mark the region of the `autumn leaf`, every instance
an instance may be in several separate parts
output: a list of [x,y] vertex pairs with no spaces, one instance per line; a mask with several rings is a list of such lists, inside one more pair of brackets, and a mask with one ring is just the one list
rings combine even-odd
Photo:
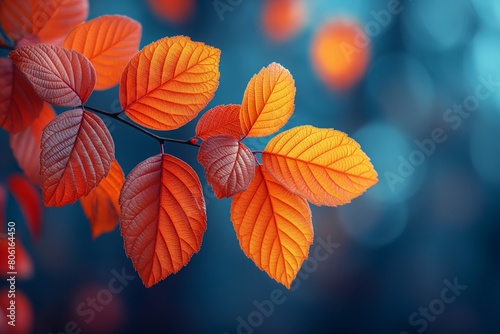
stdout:
[[45,44],[36,44],[38,45],[26,46],[8,53],[10,57],[18,67],[24,75],[28,78],[36,92],[42,99],[51,104],[59,106],[72,107],[76,107],[81,105],[86,102],[92,92],[95,85],[96,76],[94,68],[88,59],[78,52],[53,45]]
[[122,76],[120,87],[120,99],[121,105],[126,114],[135,122],[151,129],[164,130],[170,130],[179,128],[196,117],[212,98],[218,86],[220,50],[198,42],[194,42],[184,36],[164,38],[145,47],[129,62]]
[[348,203],[354,198],[359,196],[369,188],[377,183],[377,174],[365,153],[361,149],[358,143],[342,132],[331,129],[321,129],[310,126],[300,126],[277,135],[269,142],[262,155],[262,162],[268,172],[279,182],[292,192],[304,197],[312,203],[318,205],[336,206]]
[[276,63],[273,63],[262,70],[250,80],[245,91],[241,107],[240,118],[241,126],[244,134],[249,137],[262,137],[272,134],[280,129],[288,121],[292,114],[294,109],[295,89],[293,77],[287,69]]
[[14,41],[18,41],[23,37],[27,35],[36,35],[43,43],[52,43],[59,44],[66,35],[76,26],[85,20],[88,15],[88,0],[83,0],[2,0],[0,3],[0,19],[1,25],[5,33]]
[[20,207],[25,219],[27,225],[30,232],[35,239],[39,238],[41,234],[42,224],[42,207],[40,195],[38,191],[24,176],[15,174],[9,176],[7,180],[8,188]]
[[95,88],[101,90],[111,88],[119,83],[123,71],[130,60],[138,51],[142,29],[140,24],[136,21],[124,16],[116,15],[105,15],[89,21],[76,27],[66,38],[63,44],[63,47],[77,51],[81,53],[89,59],[95,68],[97,76]]
[[0,126],[12,134],[24,130],[39,116],[43,106],[43,102],[38,96],[24,76],[13,63],[10,59],[4,58],[0,58]]
[[103,121],[97,116],[80,109],[77,109],[61,113],[44,128],[41,141],[41,160],[42,193],[45,206],[61,206],[72,203],[91,192],[109,172],[111,163],[114,159],[114,145],[113,140]]
[[276,181],[260,164],[255,169],[255,176],[247,190],[234,196],[231,207],[231,217],[241,248],[248,257],[253,260],[260,269],[266,271],[273,279],[289,288],[296,276],[303,262],[308,256],[309,248],[313,241],[313,231],[310,208],[306,200],[301,197],[290,192]]
[[11,246],[14,245],[16,258],[15,256],[15,272],[17,272],[17,278],[22,279],[28,279],[32,277],[34,272],[32,261],[30,257],[25,248],[17,236],[15,239],[15,245],[10,242],[6,234],[0,233],[0,278],[7,278],[11,276],[7,273],[12,272],[9,266],[8,259],[9,251],[9,247],[13,247]]
[[239,116],[241,105],[220,105],[211,109],[202,115],[198,122],[195,130],[196,136],[204,140],[211,136],[222,134],[227,134],[237,138],[240,138],[243,134],[240,124]]
[[205,170],[207,180],[212,187],[217,198],[230,197],[248,188],[249,185],[254,176],[254,156],[250,149],[243,144],[236,138],[230,135],[223,134],[210,137],[201,144],[197,159],[201,163]]
[[119,200],[120,192],[124,182],[124,175],[120,166],[115,159],[111,164],[110,172],[88,195],[81,198],[80,202],[85,214],[90,221],[93,238],[97,238],[101,234],[112,231],[116,226],[120,217],[120,211]]
[[145,286],[150,287],[171,274],[177,272],[188,263],[194,253],[199,251],[206,226],[205,204],[199,179],[194,171],[188,164],[170,155],[161,154],[146,160],[138,165],[127,177],[120,196],[121,217],[120,224],[126,253],[131,259]]
[[43,128],[52,120],[56,117],[56,113],[49,103],[44,103],[44,106],[40,115],[28,128],[20,132],[16,133],[10,135],[10,145],[17,163],[31,182],[39,186],[41,185],[40,168],[40,152],[41,154],[40,144]]

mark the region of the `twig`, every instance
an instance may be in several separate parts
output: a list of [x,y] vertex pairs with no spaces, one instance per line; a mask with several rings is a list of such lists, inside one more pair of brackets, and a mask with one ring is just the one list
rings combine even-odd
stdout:
[[182,140],[164,137],[155,134],[128,120],[123,118],[119,117],[123,112],[113,113],[105,111],[85,105],[84,109],[91,111],[95,113],[104,115],[117,120],[155,139],[162,145],[166,142],[170,142],[187,145],[191,146],[200,147],[200,144],[194,143],[189,140]]

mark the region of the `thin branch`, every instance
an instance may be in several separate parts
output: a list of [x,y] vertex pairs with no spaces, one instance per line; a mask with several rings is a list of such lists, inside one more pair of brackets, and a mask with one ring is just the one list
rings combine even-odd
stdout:
[[192,142],[189,140],[182,140],[164,137],[157,135],[126,119],[119,117],[124,111],[116,112],[118,113],[113,113],[105,111],[85,105],[84,109],[91,111],[95,113],[107,116],[128,125],[129,126],[155,139],[162,145],[167,142],[171,142],[181,144],[198,147],[201,145]]

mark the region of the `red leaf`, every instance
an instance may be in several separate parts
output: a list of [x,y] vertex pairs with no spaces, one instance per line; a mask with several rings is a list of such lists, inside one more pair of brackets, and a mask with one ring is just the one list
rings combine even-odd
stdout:
[[11,175],[8,179],[8,188],[13,195],[21,209],[28,227],[34,238],[38,239],[41,233],[42,217],[42,210],[40,194],[38,192],[28,180],[23,175]]
[[10,59],[4,58],[0,58],[0,126],[11,133],[19,132],[27,128],[39,115],[43,107],[43,102],[33,89],[31,85],[13,63]]
[[183,161],[172,156],[160,154],[150,158],[139,164],[128,176],[123,187],[120,198],[121,214],[121,231],[127,256],[130,257],[145,286],[150,287],[171,274],[177,272],[188,263],[194,253],[199,251],[206,226],[205,204],[199,179],[193,169]]
[[92,190],[88,195],[81,198],[80,203],[84,211],[90,222],[93,238],[97,238],[100,234],[112,231],[116,226],[119,220],[120,213],[119,200],[120,192],[124,182],[124,175],[120,166],[115,159],[111,164],[111,168],[107,177],[102,180],[99,186]]
[[[30,257],[24,247],[21,243],[16,234],[13,235],[15,239],[9,240],[11,237],[11,235],[0,234],[0,278],[6,278],[10,277],[9,272],[17,272],[17,278],[22,279],[27,279],[32,277],[34,271],[32,262]],[[9,266],[8,260],[9,252],[9,248],[11,249],[10,252],[12,252],[12,246],[15,251],[15,263],[13,268]]]
[[41,141],[41,170],[43,199],[46,206],[61,206],[72,203],[86,195],[98,185],[100,181],[108,175],[111,163],[114,159],[114,145],[113,140],[103,121],[97,116],[79,109],[75,109],[59,115],[44,128]]
[[10,136],[10,145],[17,162],[31,182],[39,186],[41,185],[40,168],[40,155],[41,151],[40,146],[40,142],[43,128],[52,120],[56,117],[54,109],[46,102],[40,115],[28,128],[21,132],[15,133]]
[[6,212],[5,209],[7,201],[7,194],[4,186],[0,184],[0,233],[2,233],[4,231],[5,227],[5,216]]
[[217,198],[230,197],[238,193],[247,189],[254,176],[255,171],[254,166],[254,158],[250,149],[240,142],[233,136],[223,134],[210,137],[201,145],[198,156],[198,160],[204,167],[206,174],[207,180],[212,187]]
[[2,0],[0,3],[0,21],[3,29],[10,38],[17,41],[27,34],[35,35],[43,42],[60,43],[65,36],[77,25],[84,21],[88,14],[88,0]]
[[86,102],[95,87],[96,75],[94,68],[90,61],[83,55],[77,51],[65,49],[54,45],[44,44],[38,44],[20,48],[9,53],[9,56],[28,79],[39,96],[48,103],[59,106],[72,107],[79,106]]
[[11,320],[7,316],[8,309],[11,299],[8,298],[9,291],[8,288],[2,288],[0,291],[0,333],[7,334],[27,334],[31,333],[34,325],[34,314],[33,309],[29,300],[23,292],[19,290],[16,290],[15,300],[16,310],[16,319],[15,326],[11,326],[6,323]]
[[203,115],[198,122],[196,129],[196,136],[204,140],[211,136],[219,134],[227,134],[239,138],[244,134],[241,129],[239,116],[241,105],[221,105],[211,109],[205,113]]

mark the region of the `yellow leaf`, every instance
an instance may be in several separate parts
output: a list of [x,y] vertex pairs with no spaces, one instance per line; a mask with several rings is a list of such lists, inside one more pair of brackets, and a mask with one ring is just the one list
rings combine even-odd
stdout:
[[294,109],[294,100],[296,91],[293,78],[289,71],[277,63],[273,63],[266,68],[263,68],[259,73],[252,78],[248,84],[244,95],[240,113],[240,123],[244,134],[249,137],[263,137],[274,133],[280,129],[288,121],[292,114]]
[[260,164],[255,170],[255,176],[247,190],[234,196],[231,207],[231,218],[241,247],[244,252],[260,269],[265,271],[275,280],[289,288],[297,274],[303,262],[308,256],[309,248],[313,240],[313,232],[310,209],[307,201],[303,198],[290,192],[277,182]]
[[312,203],[318,205],[336,206],[348,203],[378,182],[376,173],[368,157],[361,149],[358,143],[342,132],[331,129],[321,129],[310,126],[299,126],[278,135],[271,140],[266,147],[262,156],[262,160],[265,167],[273,177],[291,191],[304,197]]

